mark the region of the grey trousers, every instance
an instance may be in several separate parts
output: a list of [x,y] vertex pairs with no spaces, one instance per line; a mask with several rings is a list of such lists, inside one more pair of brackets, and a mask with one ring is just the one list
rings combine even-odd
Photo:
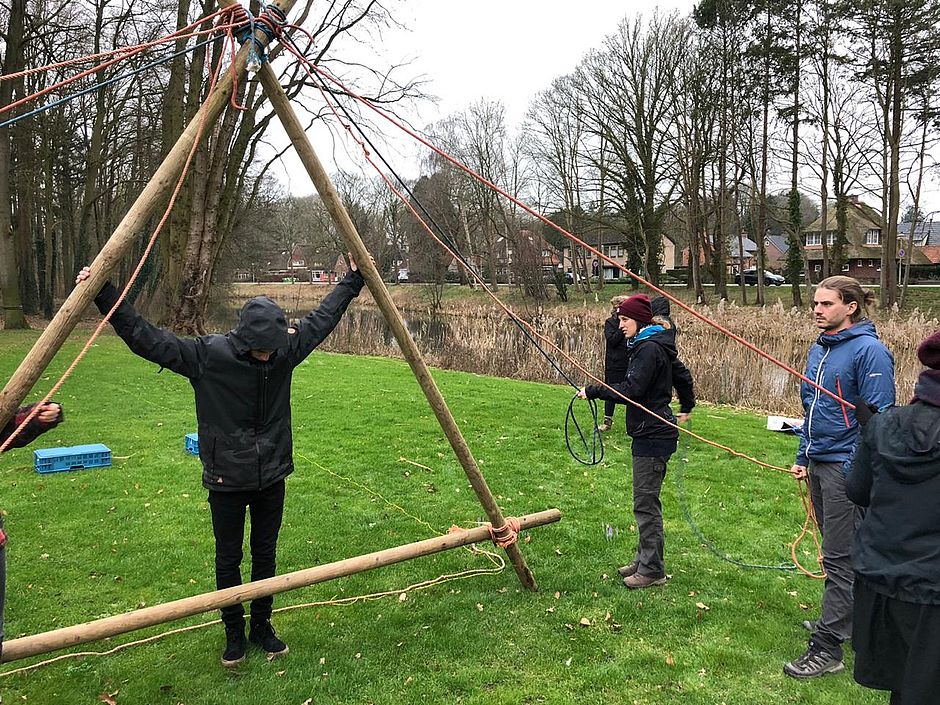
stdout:
[[852,564],[851,555],[855,532],[862,518],[861,510],[848,499],[845,492],[845,476],[842,463],[819,463],[809,461],[809,480],[811,495],[817,521],[822,537],[823,564],[826,574],[820,619],[813,639],[835,655],[841,658],[841,644],[851,637],[852,629],[854,572]]
[[666,472],[669,456],[661,457],[647,457],[633,456],[633,511],[639,535],[636,557],[639,574],[647,577],[660,578],[665,576],[664,557],[664,535],[660,494]]

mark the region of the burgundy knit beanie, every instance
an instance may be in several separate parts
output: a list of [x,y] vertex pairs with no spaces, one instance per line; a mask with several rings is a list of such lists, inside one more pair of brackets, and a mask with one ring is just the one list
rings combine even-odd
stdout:
[[917,355],[922,364],[929,368],[936,370],[940,370],[940,330],[938,330],[923,341],[918,348]]
[[646,325],[650,323],[652,319],[652,312],[650,298],[644,294],[637,294],[630,297],[620,304],[617,312],[619,316],[624,316],[634,320],[641,325]]

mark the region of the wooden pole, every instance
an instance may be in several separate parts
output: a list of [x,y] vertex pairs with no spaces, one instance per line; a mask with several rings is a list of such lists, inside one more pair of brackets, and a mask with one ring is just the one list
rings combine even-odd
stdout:
[[[308,139],[287,95],[267,62],[260,71],[262,85],[323,202],[353,255],[376,302],[383,314],[469,480],[491,523],[498,528],[504,526],[505,520],[475,460],[429,370],[389,293],[337,192]],[[537,584],[516,543],[505,550],[522,584],[530,590],[537,591]]]
[[[206,612],[224,607],[350,575],[463,546],[489,540],[489,529],[485,526],[452,532],[446,535],[343,560],[217,591],[180,599],[163,604],[52,631],[4,642],[1,662],[9,662],[101,639]],[[558,509],[551,509],[518,518],[521,528],[526,529],[558,521],[561,515]]]
[[[121,258],[135,241],[147,221],[167,198],[167,194],[175,185],[198,133],[202,129],[204,135],[208,133],[229,101],[233,88],[232,71],[227,71],[194,117],[92,263],[90,276],[84,283],[73,290],[0,393],[0,428],[2,428],[25,398],[71,332],[87,307],[93,300]],[[237,53],[235,68],[240,81],[245,77],[245,65],[249,50],[247,44]],[[276,0],[274,4],[287,14],[297,0]],[[267,36],[257,30],[256,37],[265,47],[268,42]]]

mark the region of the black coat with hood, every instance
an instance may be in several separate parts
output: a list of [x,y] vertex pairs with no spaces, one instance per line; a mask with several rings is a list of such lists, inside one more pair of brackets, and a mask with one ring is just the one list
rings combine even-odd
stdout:
[[605,344],[605,378],[611,378],[615,379],[622,378],[627,368],[629,353],[626,340],[620,328],[619,317],[615,311],[605,322],[604,328]]
[[[351,270],[311,313],[289,329],[284,312],[271,299],[261,296],[249,300],[241,310],[237,327],[228,334],[181,338],[148,322],[125,300],[110,319],[115,331],[135,354],[187,378],[194,389],[200,453],[203,469],[203,485],[211,491],[257,491],[277,483],[293,471],[290,390],[293,370],[330,334],[364,283],[360,274]],[[104,286],[94,301],[102,313],[107,312],[119,299],[119,292],[109,283]],[[249,354],[251,350],[274,351],[269,360],[262,363]]]
[[[695,404],[693,381],[690,373],[678,358],[674,334],[663,326],[655,325],[642,328],[630,342],[627,372],[624,382],[613,387],[626,397],[642,405],[658,416],[675,424],[675,417],[670,407],[674,387],[678,395],[681,413],[690,413]],[[633,440],[633,456],[662,456],[674,453],[679,432],[658,418],[629,404],[627,410],[627,432]],[[626,404],[620,396],[599,385],[592,385],[585,388],[587,399],[599,398]]]
[[928,371],[922,374],[915,391],[920,399],[907,406],[895,407],[874,416],[866,426],[846,481],[846,494],[855,504],[869,508],[856,534],[853,561],[857,575],[876,591],[901,601],[940,606],[940,381]]

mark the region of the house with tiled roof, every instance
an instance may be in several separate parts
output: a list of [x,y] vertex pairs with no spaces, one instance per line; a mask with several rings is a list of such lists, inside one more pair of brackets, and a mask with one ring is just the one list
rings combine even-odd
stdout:
[[[849,197],[846,219],[846,238],[848,243],[844,253],[844,262],[841,272],[829,272],[833,274],[840,273],[854,278],[863,283],[876,283],[880,281],[883,238],[880,212],[854,197]],[[812,280],[819,281],[822,275],[823,251],[823,237],[829,249],[834,245],[838,228],[836,209],[834,205],[827,209],[827,221],[824,228],[820,217],[803,229],[806,257],[809,263]],[[931,264],[920,248],[915,246],[911,261],[913,265]],[[896,267],[904,253],[904,240],[899,236],[898,249],[891,258]]]

